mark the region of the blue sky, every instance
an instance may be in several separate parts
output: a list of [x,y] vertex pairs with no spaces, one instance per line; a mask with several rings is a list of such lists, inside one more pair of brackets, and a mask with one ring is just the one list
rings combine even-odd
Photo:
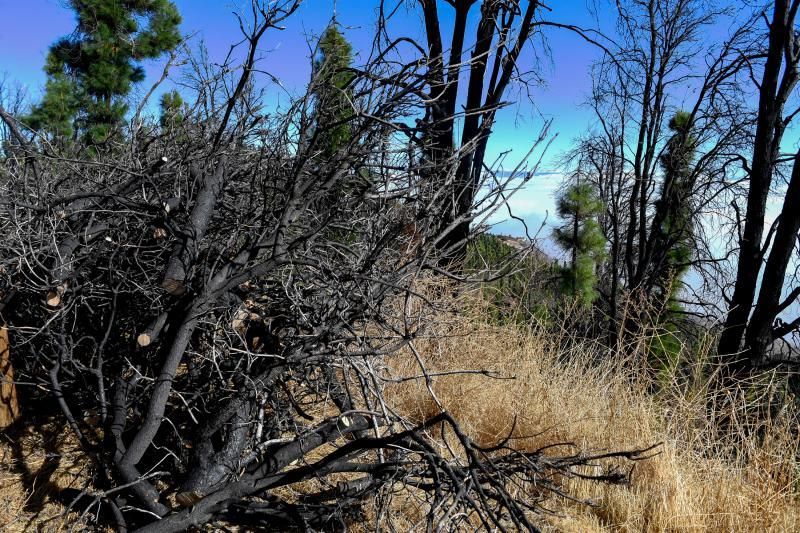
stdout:
[[[488,159],[492,160],[503,151],[512,150],[506,160],[512,166],[525,155],[546,119],[553,119],[551,133],[558,134],[545,159],[542,170],[555,171],[557,157],[569,147],[570,142],[587,128],[590,115],[581,105],[590,87],[588,68],[599,52],[569,32],[555,30],[547,34],[552,53],[539,65],[547,84],[532,91],[532,103],[526,95],[511,93],[508,97],[519,101],[500,113],[489,149]],[[263,60],[261,66],[280,79],[289,92],[300,91],[308,80],[310,65],[308,41],[323,30],[335,12],[355,50],[367,50],[373,37],[377,2],[373,0],[306,0],[300,10],[287,21],[285,30],[268,34],[263,43]],[[70,33],[75,28],[75,20],[66,0],[0,0],[0,14],[6,23],[0,26],[0,73],[26,86],[33,101],[39,98],[45,79],[42,70],[49,45],[59,37]],[[174,0],[183,17],[182,32],[205,40],[212,59],[221,60],[240,35],[236,20],[232,13],[247,4],[247,0]],[[560,175],[539,176],[511,202],[515,213],[527,219],[532,227],[537,227],[548,211],[553,221],[552,192],[560,181]],[[596,24],[587,6],[594,0],[564,0],[555,3],[548,18],[589,27]],[[423,26],[417,9],[402,8],[390,27],[393,33],[423,38]],[[149,79],[141,85],[147,88],[161,73],[163,59],[145,64]],[[502,224],[498,230],[519,235],[521,228],[514,224]],[[453,10],[442,2],[441,12],[447,16]],[[524,61],[533,61],[529,53]]]
[[[513,92],[506,96],[515,103],[499,113],[486,161],[493,161],[500,153],[508,151],[506,170],[514,167],[530,148],[545,120],[552,119],[551,134],[557,134],[535,178],[511,199],[510,206],[516,216],[524,218],[532,236],[546,219],[548,227],[539,232],[540,242],[547,252],[557,256],[558,250],[548,240],[550,230],[558,221],[554,212],[554,193],[564,178],[558,160],[575,139],[593,126],[592,113],[582,105],[591,88],[589,68],[600,52],[567,30],[553,30],[546,33],[550,51],[536,67],[547,83],[533,89],[530,96]],[[325,28],[335,12],[356,52],[368,50],[374,35],[377,0],[305,0],[300,10],[285,23],[285,30],[270,32],[263,42],[261,67],[280,79],[290,94],[302,91],[308,80],[310,69],[309,42]],[[75,20],[66,0],[0,0],[0,16],[4,22],[0,27],[0,79],[21,84],[27,88],[31,101],[39,99],[45,79],[42,70],[49,45],[58,38],[74,31]],[[240,36],[236,19],[232,14],[249,4],[249,0],[174,0],[183,17],[182,32],[205,41],[212,60],[221,61]],[[561,0],[552,2],[548,20],[613,30],[614,1],[594,0]],[[406,2],[392,22],[390,33],[415,37],[424,42],[422,19],[412,0]],[[488,222],[496,224],[494,232],[520,236],[524,234],[524,225],[508,220],[505,208]],[[145,64],[148,77],[139,90],[145,91],[160,75],[164,62],[163,58]],[[707,29],[713,39],[722,38],[729,28],[720,24]],[[798,134],[789,132],[786,145],[790,148],[798,143]],[[771,204],[768,210],[768,224],[777,214],[779,206]],[[452,18],[452,8],[440,1],[441,13]],[[523,59],[523,69],[531,65],[530,47]],[[446,19],[443,29],[447,40],[448,23]]]

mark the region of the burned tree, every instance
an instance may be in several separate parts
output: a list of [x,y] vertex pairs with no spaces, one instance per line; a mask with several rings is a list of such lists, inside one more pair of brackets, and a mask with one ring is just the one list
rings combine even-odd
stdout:
[[[593,89],[589,102],[596,119],[596,128],[582,139],[572,155],[578,170],[595,185],[607,209],[600,222],[611,249],[603,277],[610,281],[599,288],[602,306],[609,314],[609,338],[616,340],[620,331],[628,336],[659,315],[676,289],[685,288],[679,276],[691,268],[709,283],[715,280],[722,260],[703,221],[710,214],[727,211],[727,203],[736,186],[737,152],[748,142],[750,118],[746,111],[741,80],[752,55],[752,19],[738,25],[722,43],[709,41],[704,29],[727,19],[729,12],[707,9],[704,3],[691,0],[660,2],[648,0],[617,3],[618,36],[593,68]],[[697,313],[714,313],[714,302],[694,295],[691,302]],[[635,304],[623,314],[624,305],[632,300]]]
[[[440,172],[436,179],[448,189],[439,207],[445,236],[440,245],[448,261],[461,262],[464,257],[470,225],[474,215],[470,210],[479,189],[487,146],[497,111],[506,104],[504,97],[510,85],[521,77],[530,79],[534,75],[522,69],[520,63],[522,52],[537,31],[537,17],[542,7],[538,1],[488,1],[479,3],[474,0],[457,0],[446,3],[455,11],[455,21],[449,42],[443,37],[441,3],[434,0],[418,0],[422,12],[427,40],[425,62],[427,70],[424,74],[426,99],[425,115],[419,126],[419,140],[423,145],[423,162],[429,172]],[[469,37],[471,12],[480,10],[473,37]],[[463,97],[463,111],[456,110]],[[442,175],[440,169],[453,167]],[[462,122],[460,133],[456,126]]]
[[[420,422],[410,420],[382,394],[388,370],[385,360],[419,335],[432,309],[415,284],[428,269],[440,272],[442,230],[434,204],[442,194],[444,167],[433,172],[400,126],[427,104],[420,97],[427,82],[412,63],[400,66],[378,58],[360,68],[348,88],[353,104],[346,139],[322,150],[314,133],[313,90],[269,116],[261,115],[253,76],[261,40],[297,9],[299,1],[253,2],[243,65],[225,64],[216,69],[191,56],[189,80],[200,80],[178,119],[165,128],[155,119],[142,122],[121,141],[98,147],[89,159],[52,148],[44,139],[29,136],[8,112],[1,115],[17,137],[18,157],[30,163],[3,166],[0,222],[9,240],[0,253],[6,301],[1,313],[10,330],[15,363],[29,399],[57,412],[95,466],[92,484],[71,503],[88,517],[105,508],[119,530],[178,531],[217,520],[240,526],[267,522],[277,528],[318,529],[348,523],[368,498],[386,510],[399,485],[424,501],[429,526],[534,529],[544,495],[562,493],[557,480],[577,475],[617,483],[625,477],[614,470],[583,470],[579,467],[609,457],[641,459],[642,453],[590,455],[512,450],[507,440],[485,449],[470,440],[444,410]],[[477,214],[496,208],[508,185],[499,182],[491,196],[469,210]],[[326,199],[345,182],[349,187],[334,209]],[[299,499],[281,491],[311,481]],[[436,444],[437,435],[449,435],[445,449]],[[459,161],[441,161],[455,169]]]
[[[746,209],[743,218],[737,218],[739,233],[735,283],[718,349],[719,353],[728,357],[732,374],[736,375],[761,362],[768,355],[774,341],[796,330],[800,319],[778,320],[779,315],[793,304],[800,293],[800,289],[794,288],[782,299],[788,269],[800,229],[800,213],[797,208],[800,174],[796,155],[791,158],[794,166],[785,194],[781,213],[764,239],[767,203],[781,160],[781,145],[784,133],[798,111],[785,109],[794,94],[799,75],[800,47],[796,18],[799,1],[777,0],[765,36],[766,45],[757,58],[763,59],[763,69],[757,82],[758,104],[751,160],[744,167],[748,188]],[[762,272],[761,287],[757,286]]]

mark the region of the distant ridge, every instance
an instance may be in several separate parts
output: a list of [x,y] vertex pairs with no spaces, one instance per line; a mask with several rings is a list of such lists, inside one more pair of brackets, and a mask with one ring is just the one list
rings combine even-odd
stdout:
[[489,234],[505,245],[517,251],[527,250],[530,256],[530,258],[540,262],[551,263],[555,262],[556,260],[537,246],[536,242],[522,237],[515,237],[510,235],[496,234]]

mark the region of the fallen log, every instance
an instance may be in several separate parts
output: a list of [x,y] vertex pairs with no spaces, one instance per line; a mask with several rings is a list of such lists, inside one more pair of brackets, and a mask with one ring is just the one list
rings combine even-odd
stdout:
[[[215,206],[223,187],[226,161],[223,157],[219,162],[214,173],[204,173],[203,184],[189,219],[189,227],[185,229],[184,239],[177,244],[168,263],[161,286],[168,293],[174,296],[182,296],[186,291],[185,284],[188,272],[196,259],[199,252],[199,248],[214,211]],[[165,208],[169,213],[169,204]],[[196,169],[192,169],[192,173],[196,173]]]
[[141,347],[147,347],[153,342],[157,340],[165,325],[168,317],[168,313],[164,312],[152,321],[144,331],[137,336],[137,344]]
[[14,374],[13,367],[10,360],[9,337],[7,328],[1,326],[0,331],[0,428],[5,428],[9,426],[19,419],[20,413],[18,398],[14,382]]

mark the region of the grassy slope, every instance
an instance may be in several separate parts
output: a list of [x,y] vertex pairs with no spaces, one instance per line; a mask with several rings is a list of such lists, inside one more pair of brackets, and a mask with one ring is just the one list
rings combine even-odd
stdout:
[[[721,419],[708,408],[708,394],[703,381],[681,378],[681,385],[664,386],[662,377],[660,396],[654,396],[646,355],[626,356],[614,352],[598,358],[598,346],[583,341],[564,343],[566,329],[550,323],[545,327],[526,327],[513,320],[501,325],[491,317],[484,300],[473,294],[443,305],[458,312],[436,314],[426,337],[415,341],[429,371],[488,368],[513,379],[494,379],[478,375],[434,377],[433,389],[439,401],[457,417],[477,441],[488,445],[507,435],[514,424],[515,447],[532,450],[552,443],[569,442],[586,451],[632,449],[663,442],[660,454],[635,466],[630,486],[606,486],[591,482],[567,481],[566,492],[597,504],[592,506],[554,497],[546,503],[556,514],[541,518],[551,529],[562,531],[800,531],[800,507],[798,503],[797,430],[777,422],[764,426],[761,440],[745,436],[731,443],[739,452],[734,460],[717,438]],[[0,531],[51,530],[63,523],[64,506],[53,503],[53,495],[61,488],[83,489],[90,465],[74,459],[75,444],[67,431],[46,428],[28,429],[0,438]],[[422,379],[389,386],[388,395],[409,416],[421,420],[438,411]],[[388,361],[396,375],[419,375],[418,362],[409,354],[402,352]],[[409,530],[419,523],[421,510],[410,505],[396,510]],[[740,403],[733,429],[744,420],[745,403]],[[65,521],[74,524],[76,513]],[[572,346],[569,354],[559,347]],[[639,345],[651,345],[645,338]]]
[[[431,371],[489,368],[517,379],[499,380],[476,375],[438,377],[432,388],[442,404],[459,418],[478,441],[489,444],[506,435],[516,420],[515,447],[531,449],[558,442],[571,442],[586,450],[639,448],[663,442],[660,455],[636,465],[630,486],[605,486],[592,482],[570,481],[566,492],[596,503],[595,507],[555,498],[547,504],[560,515],[545,518],[555,531],[800,531],[800,506],[797,499],[798,475],[795,459],[798,448],[797,437],[777,423],[766,427],[763,443],[746,437],[734,442],[740,453],[737,460],[726,459],[715,438],[720,420],[706,409],[706,391],[701,387],[676,386],[655,399],[648,391],[649,373],[635,360],[611,353],[602,364],[591,363],[597,347],[579,344],[570,355],[559,351],[560,340],[552,331],[486,324],[483,310],[470,315],[454,314],[434,326],[440,336],[417,343]],[[421,419],[436,412],[436,405],[421,382],[400,386],[391,392],[407,412]],[[394,362],[395,369],[406,376],[420,373],[413,357],[398,357]]]

